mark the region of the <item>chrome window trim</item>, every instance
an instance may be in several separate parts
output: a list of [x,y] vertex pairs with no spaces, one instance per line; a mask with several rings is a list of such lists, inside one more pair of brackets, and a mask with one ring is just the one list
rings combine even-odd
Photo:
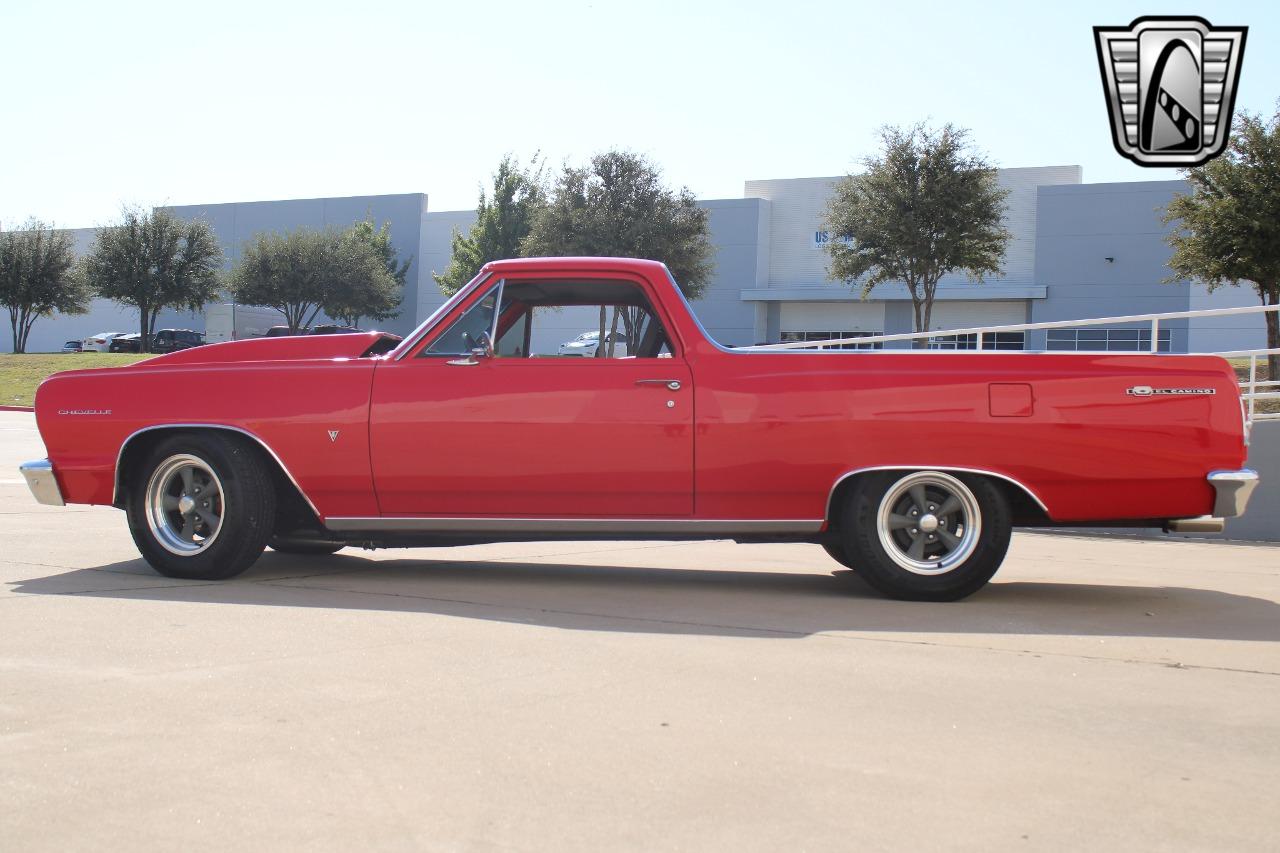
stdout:
[[483,270],[471,281],[443,303],[417,327],[414,331],[409,334],[393,352],[392,360],[398,361],[404,358],[439,322],[457,301],[465,300],[476,289],[484,284],[492,277],[492,273]]
[[[496,284],[479,298],[465,311],[456,318],[454,322],[442,330],[441,337],[447,334],[457,323],[487,300],[491,294],[496,294],[491,325],[488,332],[496,353],[496,343],[494,339],[500,317],[501,301],[505,285],[505,278],[497,280]],[[471,357],[471,352],[446,353],[442,352],[430,352],[428,348],[419,351],[419,357],[440,358],[446,358]],[[439,342],[439,337],[432,345]]]
[[122,444],[118,452],[114,472],[113,505],[119,505],[121,485],[120,481],[121,465],[124,451],[133,440],[144,433],[167,429],[217,429],[238,433],[252,439],[271,456],[319,520],[323,522],[323,516],[280,457],[261,437],[243,428],[223,424],[209,423],[165,423],[142,428],[129,435]]
[[620,533],[658,534],[662,533],[763,534],[767,533],[808,534],[820,532],[824,524],[822,519],[761,520],[723,519],[565,518],[459,517],[335,517],[324,520],[325,526],[332,531],[485,533],[492,532],[519,533]]
[[841,475],[832,486],[827,499],[826,514],[829,521],[832,517],[834,493],[844,481],[853,476],[864,473],[876,471],[918,471],[929,470],[943,472],[954,472],[976,474],[994,477],[1015,485],[1035,501],[1038,506],[1051,518],[1052,517],[1046,505],[1036,492],[1015,478],[991,470],[947,465],[890,465],[870,466],[851,470]]

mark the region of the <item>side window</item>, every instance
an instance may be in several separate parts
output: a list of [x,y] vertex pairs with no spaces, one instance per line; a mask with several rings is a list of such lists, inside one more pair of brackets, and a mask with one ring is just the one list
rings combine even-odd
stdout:
[[542,281],[507,281],[502,296],[501,322],[502,336],[497,352],[504,357],[574,359],[625,359],[670,357],[671,351],[668,337],[642,288],[633,282],[616,280]]
[[495,286],[491,291],[478,302],[473,305],[463,314],[419,356],[455,356],[468,354],[474,348],[480,345],[481,335],[492,335],[499,286]]

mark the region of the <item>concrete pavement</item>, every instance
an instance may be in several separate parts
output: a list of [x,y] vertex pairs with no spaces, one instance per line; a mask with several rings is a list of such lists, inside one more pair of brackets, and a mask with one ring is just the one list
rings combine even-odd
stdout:
[[1276,547],[1018,534],[997,581],[969,601],[948,605],[903,604],[874,597],[815,546],[611,542],[519,544],[295,557],[268,553],[253,571],[230,583],[181,582],[158,577],[140,561],[116,509],[36,506],[15,471],[19,460],[43,456],[30,414],[0,415],[0,850],[65,849],[683,849],[711,850],[1044,849],[1074,848],[1272,850],[1280,841],[1280,551]]

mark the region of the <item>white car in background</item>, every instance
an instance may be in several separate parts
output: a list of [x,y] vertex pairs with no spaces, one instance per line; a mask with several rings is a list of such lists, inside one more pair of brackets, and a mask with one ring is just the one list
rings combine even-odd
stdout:
[[123,332],[101,332],[86,338],[82,342],[82,351],[87,352],[93,351],[100,352],[109,352],[111,341],[115,338],[127,334]]
[[[581,334],[573,340],[560,345],[558,352],[559,356],[594,357],[599,345],[600,335],[599,331],[589,331]],[[624,357],[628,356],[627,347],[627,339],[622,332],[608,332],[605,336],[606,342],[612,338],[614,345],[613,357]]]

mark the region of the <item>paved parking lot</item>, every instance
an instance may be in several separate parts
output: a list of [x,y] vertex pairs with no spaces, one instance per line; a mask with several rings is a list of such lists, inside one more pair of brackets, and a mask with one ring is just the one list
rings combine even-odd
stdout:
[[157,577],[139,560],[116,509],[35,506],[15,469],[21,459],[43,456],[30,414],[0,415],[0,850],[104,848],[527,849],[1058,849],[1062,848],[1275,850],[1280,840],[1280,547],[1017,534],[1006,566],[987,590],[959,605],[902,604],[875,598],[815,546],[608,542],[501,545],[296,558],[268,553],[252,572],[230,583],[180,582]]

